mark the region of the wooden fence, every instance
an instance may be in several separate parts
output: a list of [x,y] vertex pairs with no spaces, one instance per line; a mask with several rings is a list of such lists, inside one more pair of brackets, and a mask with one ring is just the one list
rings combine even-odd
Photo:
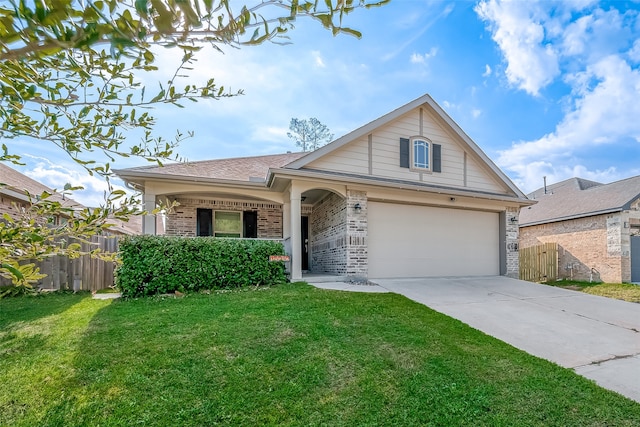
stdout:
[[[101,260],[87,255],[74,259],[55,255],[34,263],[40,268],[40,272],[47,275],[34,287],[50,290],[58,290],[62,289],[95,291],[108,288],[114,285],[114,275],[115,263]],[[90,243],[82,243],[82,251],[88,251],[99,248],[104,252],[116,252],[118,248],[118,239],[114,237],[93,236]],[[0,284],[11,284],[6,280],[2,279]]]
[[545,282],[557,280],[558,266],[558,243],[546,243],[541,245],[525,248],[520,248],[519,253],[519,274],[521,280],[536,282]]

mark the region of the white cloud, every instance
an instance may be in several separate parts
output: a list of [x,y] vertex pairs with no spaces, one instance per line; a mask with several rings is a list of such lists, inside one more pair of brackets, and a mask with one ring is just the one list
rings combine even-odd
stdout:
[[414,25],[420,25],[420,29],[407,40],[403,43],[399,45],[396,49],[385,54],[381,59],[384,62],[388,61],[394,58],[417,40],[438,21],[445,18],[453,11],[454,7],[453,3],[446,5],[444,9],[436,14],[435,9],[439,5],[436,3],[427,2],[423,16],[429,17],[429,20],[425,23],[417,23],[414,17],[413,21]]
[[[92,176],[87,173],[87,171],[78,166],[70,164],[55,164],[47,159],[26,154],[22,159],[27,165],[22,167],[21,166],[20,171],[31,178],[55,190],[62,191],[67,183],[73,186],[80,186],[85,188],[74,192],[69,196],[81,204],[91,207],[97,207],[105,204],[105,193],[108,193],[109,187],[106,181],[96,175]],[[126,191],[130,194],[133,194],[124,187],[112,181],[112,188]]]
[[478,109],[472,109],[471,113],[473,118],[477,118],[482,114],[482,110]]
[[593,23],[593,16],[585,16],[568,25],[565,31],[563,44],[565,54],[572,55],[582,54],[584,52],[587,38],[587,30]]
[[552,82],[560,73],[557,53],[552,45],[545,42],[545,29],[543,25],[543,20],[547,16],[540,11],[535,3],[527,2],[514,2],[494,0],[486,0],[479,3],[475,9],[479,16],[488,23],[492,33],[492,37],[501,49],[507,63],[505,73],[510,84],[514,85],[532,95],[538,95],[540,90]]
[[593,61],[612,53],[627,50],[631,44],[630,40],[635,38],[629,26],[636,19],[637,11],[627,11],[623,13],[614,8],[603,10],[599,8],[594,10],[588,15],[580,17],[576,21],[566,24],[559,43],[563,50],[562,54],[566,56],[582,56],[581,60]]
[[522,166],[520,177],[515,179],[514,182],[525,194],[532,192],[544,186],[544,177],[546,177],[547,186],[573,177],[579,177],[585,179],[603,183],[607,183],[626,178],[628,174],[619,172],[614,166],[604,169],[589,170],[586,166],[580,164],[574,165],[559,165],[555,166],[547,162],[542,161],[540,162],[533,162]]
[[487,77],[491,75],[492,74],[492,70],[490,66],[487,63],[485,66],[485,71],[482,75],[483,77]]
[[640,62],[640,39],[636,39],[634,43],[632,48],[629,50],[628,55],[630,59],[631,60],[636,63]]
[[432,47],[429,51],[429,52],[422,54],[417,53],[413,53],[410,58],[410,62],[416,64],[424,64],[430,59],[436,56],[438,52],[438,50],[436,47]]
[[590,171],[578,165],[567,165],[576,162],[575,158],[587,153],[590,147],[611,143],[630,137],[640,142],[640,104],[636,102],[640,95],[640,71],[632,68],[619,56],[611,55],[590,66],[583,72],[577,74],[569,81],[573,82],[575,99],[571,109],[557,126],[554,131],[536,140],[514,143],[510,149],[500,152],[497,164],[518,175],[517,181],[525,188],[530,189],[540,180],[540,174],[567,178],[568,173],[581,173],[583,178],[606,177],[616,177],[617,171],[610,167],[602,170]]
[[281,143],[288,140],[287,133],[289,129],[285,127],[267,126],[258,126],[252,133],[252,139],[256,141],[263,142],[274,142]]
[[506,65],[505,74],[508,83],[536,97],[540,91],[559,80],[564,84],[564,98],[560,99],[565,114],[553,131],[534,140],[514,142],[509,149],[500,152],[497,163],[508,171],[520,187],[528,191],[542,186],[542,176],[547,176],[551,183],[575,176],[606,182],[629,176],[630,171],[622,172],[613,165],[589,161],[596,147],[633,140],[640,141],[640,106],[636,101],[640,95],[640,71],[633,66],[640,61],[640,45],[634,34],[638,19],[638,11],[620,9],[613,5],[605,9],[595,0],[563,2],[527,2],[504,0],[482,0],[475,8],[476,13],[486,22],[494,40],[501,51]]
[[316,67],[322,68],[326,68],[326,65],[319,51],[312,51],[312,55],[314,59],[314,64],[315,62]]
[[458,109],[461,106],[459,105],[446,100],[442,101],[442,104],[446,109],[450,111]]

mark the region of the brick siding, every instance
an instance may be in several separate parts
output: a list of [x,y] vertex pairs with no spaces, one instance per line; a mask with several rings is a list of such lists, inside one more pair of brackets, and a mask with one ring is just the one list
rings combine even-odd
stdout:
[[[570,278],[587,281],[591,279],[599,281],[618,283],[630,280],[630,273],[628,255],[623,256],[622,243],[622,234],[623,226],[620,213],[614,213],[526,227],[520,228],[520,245],[524,248],[544,243],[558,243],[558,278]],[[623,273],[623,263],[625,267]]]
[[20,213],[16,210],[16,206],[19,209],[27,206],[22,202],[14,200],[16,199],[9,198],[5,196],[0,196],[0,216],[6,213],[13,218],[18,218]]
[[346,216],[347,205],[345,200],[335,193],[331,193],[316,205],[309,217],[310,237],[310,270],[316,273],[343,275],[347,274],[347,243]]
[[166,216],[166,234],[173,236],[195,236],[197,223],[196,216],[198,208],[226,211],[258,211],[258,228],[257,232],[258,238],[282,238],[282,206],[278,204],[247,201],[243,201],[196,199],[178,198],[176,201],[180,204],[173,211]]

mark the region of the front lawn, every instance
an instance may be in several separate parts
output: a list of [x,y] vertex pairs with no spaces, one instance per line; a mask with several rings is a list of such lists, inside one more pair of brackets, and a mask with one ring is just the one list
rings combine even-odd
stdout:
[[583,292],[595,295],[617,299],[618,299],[630,302],[640,303],[640,285],[631,284],[599,283],[595,283],[576,281],[563,280],[559,281],[547,283],[550,285]]
[[570,371],[527,354],[396,294],[364,294],[319,290],[304,284],[290,284],[272,288],[186,296],[182,298],[151,298],[125,301],[95,300],[86,295],[54,295],[0,300],[0,425],[25,426],[132,426],[296,425],[393,426],[427,425],[442,426],[523,426],[633,426],[640,418],[640,405],[600,387]]

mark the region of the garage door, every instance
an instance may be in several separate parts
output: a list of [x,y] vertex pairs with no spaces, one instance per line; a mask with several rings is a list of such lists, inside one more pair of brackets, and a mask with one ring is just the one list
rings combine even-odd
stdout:
[[368,206],[369,268],[369,278],[495,275],[499,275],[499,213],[370,202]]

